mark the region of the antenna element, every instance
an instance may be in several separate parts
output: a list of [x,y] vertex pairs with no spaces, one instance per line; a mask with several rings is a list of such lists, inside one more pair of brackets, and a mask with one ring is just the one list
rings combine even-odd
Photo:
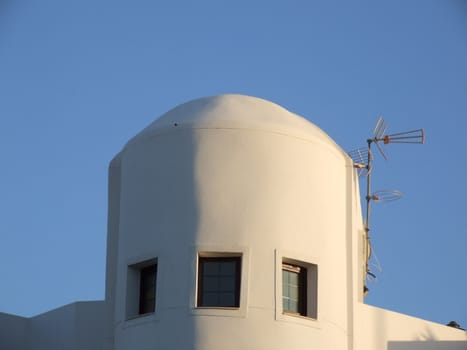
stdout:
[[[375,144],[382,157],[387,161],[387,157],[381,144],[386,145],[393,143],[420,144],[424,144],[424,129],[419,129],[391,134],[386,134],[388,127],[384,118],[380,115],[374,129],[372,138],[367,139],[367,147],[354,150],[348,153],[354,163],[354,168],[356,168],[359,176],[365,175],[367,180],[366,193],[366,213],[365,222],[366,258],[365,267],[367,276],[376,277],[369,269],[369,261],[371,257],[370,228],[370,222],[371,202],[392,201],[399,199],[403,194],[397,190],[386,190],[371,192],[371,178],[373,158],[371,146]],[[364,291],[369,291],[365,284]]]

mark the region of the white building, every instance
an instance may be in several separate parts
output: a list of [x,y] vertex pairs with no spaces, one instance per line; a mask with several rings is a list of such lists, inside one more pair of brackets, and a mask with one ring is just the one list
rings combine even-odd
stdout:
[[351,159],[333,140],[315,125],[275,104],[258,98],[236,95],[224,95],[195,100],[179,106],[166,113],[133,138],[111,162],[109,173],[109,204],[105,301],[77,302],[29,319],[0,313],[0,348],[24,350],[105,349],[109,350],[170,349],[236,350],[241,349],[299,349],[394,350],[467,349],[467,335],[464,331],[364,304],[365,256],[365,233],[360,205],[358,179]]

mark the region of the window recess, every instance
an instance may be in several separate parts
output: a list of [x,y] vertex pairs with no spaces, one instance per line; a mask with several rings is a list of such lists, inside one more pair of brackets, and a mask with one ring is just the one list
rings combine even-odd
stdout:
[[158,266],[156,258],[133,264],[128,266],[127,271],[127,282],[126,305],[126,318],[129,319],[141,316],[155,313],[156,307],[157,272]]

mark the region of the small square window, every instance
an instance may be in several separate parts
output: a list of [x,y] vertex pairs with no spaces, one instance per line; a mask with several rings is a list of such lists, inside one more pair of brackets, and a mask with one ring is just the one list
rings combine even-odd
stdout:
[[283,259],[282,264],[282,311],[284,314],[308,317],[313,318],[317,318],[317,265],[289,259]]
[[156,302],[157,270],[157,259],[152,259],[128,266],[127,275],[126,313],[127,319],[142,315],[150,314],[155,312]]
[[238,308],[240,304],[240,291],[241,269],[241,256],[234,257],[199,257],[198,264],[198,284],[197,307],[227,307]]

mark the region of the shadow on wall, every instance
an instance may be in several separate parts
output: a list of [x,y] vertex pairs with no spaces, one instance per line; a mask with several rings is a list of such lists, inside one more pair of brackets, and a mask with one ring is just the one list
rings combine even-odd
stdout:
[[390,350],[467,350],[467,341],[444,341],[428,340],[426,341],[389,341],[387,349]]
[[388,341],[388,350],[467,350],[467,341],[441,341],[433,331],[427,327],[424,333],[420,334],[417,341]]
[[[117,185],[120,192],[115,199],[115,205],[109,208],[116,210],[115,219],[116,225],[112,226],[118,236],[118,243],[114,244],[115,256],[117,296],[115,297],[116,311],[114,322],[115,348],[136,350],[152,348],[171,349],[187,349],[196,344],[195,319],[187,313],[189,294],[195,292],[189,289],[191,259],[186,253],[188,246],[192,245],[198,225],[197,197],[194,179],[196,147],[192,129],[183,129],[174,125],[172,130],[129,143],[121,154],[121,180]],[[137,305],[135,314],[129,313],[127,306],[135,300],[128,294],[127,275],[128,266],[139,263],[138,258],[143,262],[149,259],[157,259],[157,279],[155,311],[149,314],[138,315]]]

